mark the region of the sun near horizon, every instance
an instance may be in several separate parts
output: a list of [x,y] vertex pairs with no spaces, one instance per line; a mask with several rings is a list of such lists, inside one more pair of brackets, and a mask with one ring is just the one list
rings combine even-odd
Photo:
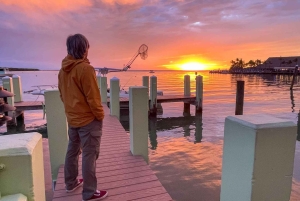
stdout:
[[184,63],[180,66],[181,68],[181,70],[207,70],[206,67],[206,65],[198,62],[186,62],[188,63]]
[[216,64],[211,62],[204,59],[194,58],[188,58],[190,59],[185,59],[178,61],[170,61],[169,64],[161,65],[165,68],[172,70],[176,70],[191,71],[196,71],[211,70],[216,67]]

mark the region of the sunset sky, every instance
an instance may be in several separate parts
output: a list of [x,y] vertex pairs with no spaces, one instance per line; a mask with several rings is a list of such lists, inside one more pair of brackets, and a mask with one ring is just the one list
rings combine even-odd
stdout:
[[120,68],[132,58],[142,43],[148,45],[148,58],[144,60],[137,58],[131,69],[175,69],[199,70],[206,69],[228,68],[232,59],[241,58],[245,60],[256,59],[266,60],[270,56],[300,56],[300,0],[266,0],[262,1],[254,0],[55,0],[0,0],[0,66],[13,67],[32,67],[42,69],[60,69],[61,61],[66,55],[66,48],[65,41],[68,35],[78,33],[84,34],[90,42],[89,58],[93,67],[105,67]]

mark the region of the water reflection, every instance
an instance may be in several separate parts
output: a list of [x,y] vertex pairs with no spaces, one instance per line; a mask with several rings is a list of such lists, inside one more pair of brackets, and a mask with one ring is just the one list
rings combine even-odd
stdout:
[[[188,138],[192,135],[194,134],[194,140],[191,140],[195,143],[199,143],[203,141],[202,140],[203,134],[202,136],[203,128],[203,121],[202,114],[198,114],[200,115],[192,116],[170,117],[167,118],[149,117],[148,122],[149,133],[150,149],[155,150],[157,149],[158,145],[158,133],[163,135],[168,132],[166,131],[177,131],[176,134],[181,133],[181,136],[184,137]],[[127,132],[129,132],[129,115],[124,115],[124,113],[121,114],[120,120],[122,125]],[[159,137],[163,137],[165,136],[161,136]]]
[[157,141],[157,132],[156,134],[157,126],[157,118],[155,117],[150,117],[149,120],[149,138],[151,146],[150,149],[155,150],[156,150],[158,142]]
[[293,93],[293,89],[291,89],[290,92],[290,96],[292,107],[291,108],[293,113],[295,111],[294,107],[295,109],[294,97]]
[[159,132],[163,132],[169,130],[175,130],[181,128],[182,128],[182,136],[185,137],[190,137],[192,132],[193,134],[194,132],[194,143],[199,143],[202,141],[202,137],[203,125],[202,115],[199,115],[195,116],[178,117],[162,118],[157,118],[153,117],[149,118],[149,138],[151,146],[150,149],[154,150],[158,147],[157,134]]
[[202,115],[203,114],[197,114],[195,117],[195,139],[194,143],[200,143],[202,139],[203,124]]

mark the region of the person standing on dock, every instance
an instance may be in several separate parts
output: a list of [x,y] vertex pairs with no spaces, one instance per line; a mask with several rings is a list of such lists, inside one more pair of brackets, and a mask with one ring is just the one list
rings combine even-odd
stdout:
[[[103,190],[97,190],[96,165],[96,161],[99,155],[100,145],[104,115],[104,111],[101,102],[101,98],[97,83],[95,71],[87,58],[88,55],[89,43],[85,36],[78,34],[68,36],[66,43],[68,55],[63,59],[61,68],[58,75],[58,84],[60,95],[64,105],[69,128],[68,132],[69,138],[69,142],[66,156],[64,169],[66,189],[67,192],[72,192],[83,184],[82,199],[85,200],[99,200],[105,198],[108,194],[108,192]],[[83,179],[78,179],[78,160],[82,149],[82,173]]]

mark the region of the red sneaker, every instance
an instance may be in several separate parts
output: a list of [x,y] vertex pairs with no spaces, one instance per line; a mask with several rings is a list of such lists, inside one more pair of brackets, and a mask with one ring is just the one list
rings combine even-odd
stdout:
[[75,191],[78,187],[82,186],[83,182],[83,179],[77,179],[77,183],[75,187],[74,188],[69,190],[67,188],[66,191],[68,193]]
[[108,196],[108,192],[103,190],[96,190],[96,191],[92,197],[90,199],[84,200],[82,201],[94,201],[101,200]]

